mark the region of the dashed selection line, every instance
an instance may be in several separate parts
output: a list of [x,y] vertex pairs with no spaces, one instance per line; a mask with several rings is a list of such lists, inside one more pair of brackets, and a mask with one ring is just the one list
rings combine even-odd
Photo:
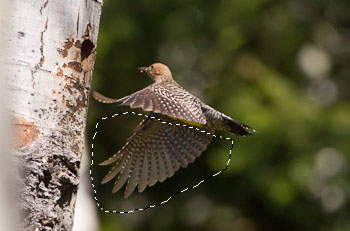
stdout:
[[[196,127],[190,126],[183,124],[176,124],[164,121],[156,117],[140,113],[130,112],[122,112],[124,113],[119,113],[109,116],[97,119],[96,128],[93,138],[91,146],[91,153],[92,153],[90,169],[90,176],[93,189],[94,193],[94,198],[98,207],[104,212],[107,213],[128,214],[137,211],[143,211],[166,203],[179,194],[197,187],[201,184],[209,179],[218,175],[227,169],[230,162],[233,146],[233,139],[229,137],[223,137],[220,135],[216,135],[200,129]],[[208,135],[212,135],[213,137],[231,141],[231,147],[229,151],[229,158],[226,164],[225,168],[214,174],[207,177],[207,178],[203,179],[193,186],[184,189],[179,191],[172,195],[167,199],[159,203],[155,204],[142,208],[138,208],[131,210],[127,211],[105,210],[99,203],[97,197],[97,193],[94,184],[94,180],[92,174],[92,169],[94,162],[94,152],[93,154],[94,146],[94,141],[98,131],[99,120],[104,120],[115,117],[121,115],[131,114],[148,118],[156,119],[157,120],[164,124],[166,124],[186,127],[191,129],[195,129],[200,132],[205,133]]]

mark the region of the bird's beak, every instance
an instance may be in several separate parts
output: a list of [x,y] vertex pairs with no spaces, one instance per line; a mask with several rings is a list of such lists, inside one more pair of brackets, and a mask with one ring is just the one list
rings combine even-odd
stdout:
[[144,72],[148,73],[150,70],[150,68],[148,67],[140,67],[138,68],[141,73]]

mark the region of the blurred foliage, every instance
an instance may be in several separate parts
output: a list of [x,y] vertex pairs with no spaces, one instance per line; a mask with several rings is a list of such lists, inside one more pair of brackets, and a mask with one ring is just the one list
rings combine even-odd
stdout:
[[[250,125],[259,131],[255,136],[246,138],[233,137],[235,142],[228,170],[202,184],[195,189],[178,195],[166,204],[145,211],[122,215],[99,212],[102,230],[225,230],[244,231],[267,230],[350,230],[349,198],[350,120],[350,15],[350,4],[348,0],[313,1],[291,0],[282,1],[262,0],[221,0],[217,1],[201,0],[166,1],[146,0],[105,0],[102,14],[92,89],[114,98],[119,98],[141,89],[151,83],[150,78],[137,72],[137,67],[161,61],[170,67],[177,82],[211,106],[238,120]],[[100,186],[99,182],[110,167],[94,166],[93,171],[98,200],[105,209],[124,211],[159,203],[185,187],[191,186],[224,168],[229,156],[230,142],[215,138],[211,145],[194,163],[179,171],[171,178],[146,190],[141,194],[136,192],[130,199],[122,200],[122,193],[111,194],[112,183]],[[97,164],[119,150],[142,117],[126,115],[101,121],[94,145],[94,160]],[[132,109],[100,104],[91,99],[88,122],[88,141],[90,146],[95,130],[96,119]],[[227,138],[231,134],[219,133]]]

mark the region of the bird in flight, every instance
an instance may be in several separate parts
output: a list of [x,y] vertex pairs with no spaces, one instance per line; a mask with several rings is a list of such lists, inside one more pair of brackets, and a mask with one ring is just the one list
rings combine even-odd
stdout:
[[[188,164],[193,162],[207,147],[211,141],[212,137],[210,134],[217,130],[224,130],[239,136],[246,136],[256,131],[250,127],[237,121],[207,105],[180,86],[173,78],[170,69],[165,65],[161,63],[155,63],[147,67],[138,68],[141,72],[145,72],[154,82],[154,83],[137,92],[119,99],[114,99],[104,96],[97,92],[93,92],[93,97],[98,101],[102,103],[118,103],[122,106],[128,106],[131,108],[139,108],[151,112],[150,116],[144,119],[136,128],[132,136],[128,138],[126,143],[115,155],[99,164],[104,166],[117,162],[103,179],[101,183],[103,184],[108,182],[118,175],[117,179],[114,184],[112,192],[114,193],[120,190],[122,186],[126,183],[126,188],[124,194],[124,198],[128,198],[137,187],[139,192],[144,191],[147,186],[152,186],[158,182],[163,182],[166,178],[170,178],[181,167],[185,168]],[[182,126],[171,125],[168,123],[194,126],[199,128],[199,130]]]

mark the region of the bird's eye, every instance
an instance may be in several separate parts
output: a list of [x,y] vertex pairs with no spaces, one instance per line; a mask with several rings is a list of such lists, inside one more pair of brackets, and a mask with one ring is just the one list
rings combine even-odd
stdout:
[[151,69],[155,68],[153,67],[155,66],[151,65]]

